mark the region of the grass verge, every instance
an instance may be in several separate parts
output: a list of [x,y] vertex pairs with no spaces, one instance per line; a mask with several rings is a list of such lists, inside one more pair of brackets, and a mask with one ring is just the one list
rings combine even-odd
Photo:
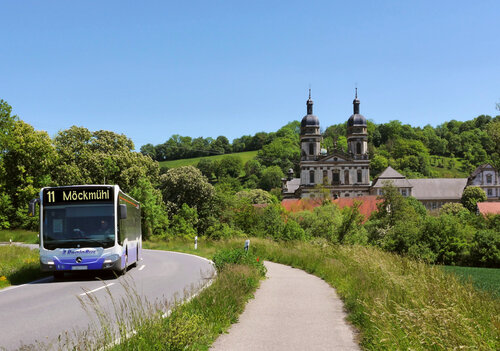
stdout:
[[189,302],[174,309],[168,318],[162,318],[158,315],[138,328],[136,335],[123,341],[120,345],[115,346],[112,350],[207,350],[220,334],[227,330],[231,324],[236,322],[239,315],[243,310],[245,303],[252,295],[259,283],[260,275],[256,269],[243,265],[230,265],[220,273],[214,283]]
[[[476,290],[471,283],[465,283],[437,266],[432,266],[393,254],[387,253],[375,248],[352,246],[338,246],[334,247],[321,243],[297,243],[283,244],[261,239],[251,239],[251,250],[262,258],[300,268],[321,278],[337,289],[349,313],[349,319],[361,332],[361,347],[370,350],[393,350],[397,349],[426,350],[462,349],[469,350],[491,350],[500,349],[500,299],[487,292]],[[209,245],[225,247],[239,247],[243,245],[243,240],[213,243]],[[213,250],[213,246],[205,248],[199,242],[199,252],[206,250]],[[178,241],[174,246],[180,250],[180,245]]]
[[243,255],[225,250],[221,250],[215,256],[221,266],[216,277],[209,286],[200,291],[200,287],[192,287],[184,292],[184,298],[151,303],[137,293],[138,289],[126,277],[121,284],[125,292],[122,298],[116,298],[107,287],[107,296],[99,301],[92,293],[79,299],[82,306],[95,322],[85,331],[64,334],[57,339],[49,343],[42,342],[26,346],[25,350],[49,350],[53,349],[70,350],[207,350],[220,334],[227,330],[231,324],[236,322],[246,303],[253,295],[265,270],[261,262],[257,265],[252,256]]
[[22,247],[13,245],[7,245],[3,246],[0,246],[0,289],[13,285],[17,285],[29,282],[41,277],[42,273],[40,272],[39,257],[39,252],[36,250],[32,250],[26,247]]
[[26,243],[39,244],[38,236],[38,232],[29,231],[21,229],[16,229],[14,230],[0,230],[0,242],[8,242],[11,240],[14,242],[22,242]]

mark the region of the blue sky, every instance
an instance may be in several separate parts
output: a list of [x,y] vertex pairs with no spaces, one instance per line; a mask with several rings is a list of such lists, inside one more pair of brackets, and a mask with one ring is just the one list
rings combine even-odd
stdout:
[[230,139],[262,131],[270,132],[293,120],[300,120],[305,114],[308,89],[311,85],[315,111],[323,128],[346,120],[352,112],[353,88],[358,85],[362,113],[377,124],[396,119],[415,126],[436,125],[452,119],[467,120],[482,114],[496,115],[495,104],[500,101],[500,32],[499,25],[500,1],[216,1],[2,1],[0,3],[2,41],[0,45],[0,97],[13,106],[14,113],[37,129],[47,131],[51,136],[73,125],[83,126],[91,130],[105,129],[125,134],[133,140],[137,148],[146,143],[160,144],[174,134],[209,137],[224,135]]

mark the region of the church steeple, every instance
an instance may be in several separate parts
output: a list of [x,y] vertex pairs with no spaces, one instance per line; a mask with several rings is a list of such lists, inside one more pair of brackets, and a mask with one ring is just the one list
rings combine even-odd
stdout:
[[353,101],[353,114],[360,114],[359,110],[360,100],[358,99],[357,92],[357,86],[355,89],[355,99]]
[[309,97],[307,101],[307,115],[312,115],[313,113],[313,102],[311,98],[311,89],[309,89]]

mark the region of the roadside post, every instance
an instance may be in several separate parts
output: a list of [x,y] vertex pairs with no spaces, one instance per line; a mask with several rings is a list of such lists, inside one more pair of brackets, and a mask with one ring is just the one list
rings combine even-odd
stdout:
[[248,252],[250,244],[250,240],[248,238],[246,241],[245,239],[245,244],[244,249],[247,253]]
[[198,238],[199,237],[195,236],[195,240],[194,249],[197,250],[197,244]]

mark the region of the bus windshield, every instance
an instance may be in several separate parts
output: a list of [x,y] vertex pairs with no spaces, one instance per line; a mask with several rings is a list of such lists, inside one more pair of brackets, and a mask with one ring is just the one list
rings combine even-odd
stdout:
[[43,210],[43,245],[45,249],[85,247],[101,247],[106,248],[114,246],[115,242],[114,208],[112,204],[69,204],[67,205],[57,205],[45,206]]

